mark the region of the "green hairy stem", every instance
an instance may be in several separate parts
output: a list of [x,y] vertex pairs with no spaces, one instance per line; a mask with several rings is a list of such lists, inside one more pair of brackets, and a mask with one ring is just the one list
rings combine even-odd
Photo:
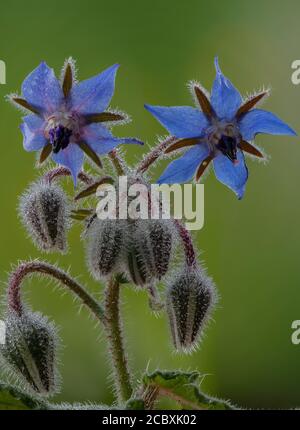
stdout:
[[111,356],[115,382],[115,387],[119,403],[124,402],[130,398],[132,394],[132,387],[124,345],[122,334],[122,330],[120,318],[119,302],[120,288],[120,284],[115,278],[111,278],[107,285],[105,292],[105,326],[107,330],[107,336],[109,344],[109,348]]

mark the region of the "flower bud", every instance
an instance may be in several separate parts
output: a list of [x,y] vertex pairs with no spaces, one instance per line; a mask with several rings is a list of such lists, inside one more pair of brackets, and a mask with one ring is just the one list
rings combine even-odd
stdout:
[[167,272],[175,239],[170,223],[165,220],[136,220],[130,227],[129,233],[130,243],[127,255],[128,271],[132,280],[136,285],[141,286],[147,285],[162,278]]
[[150,283],[154,280],[156,275],[153,256],[152,257],[151,249],[147,235],[148,220],[138,220],[128,223],[127,235],[128,239],[127,244],[127,269],[129,277],[136,286],[142,287]]
[[66,240],[66,235],[69,224],[69,208],[67,198],[64,192],[56,185],[47,183],[46,181],[41,181],[32,185],[23,195],[20,200],[20,211],[21,219],[30,236],[37,247],[45,251],[56,251],[65,252],[67,247]]
[[177,276],[168,287],[166,299],[166,307],[169,318],[170,327],[174,345],[177,350],[189,351],[195,347],[201,334],[204,324],[208,318],[215,301],[215,293],[211,281],[197,268],[187,267],[184,271]]
[[168,220],[154,220],[149,222],[149,239],[151,246],[152,253],[157,277],[160,279],[167,273],[172,252],[175,242],[175,235],[174,235],[171,222]]
[[88,266],[93,276],[98,280],[104,277],[104,278],[113,273],[118,273],[119,265],[123,248],[124,240],[124,225],[123,221],[117,220],[100,220],[96,217],[88,227],[87,234],[87,250],[86,248]]
[[56,351],[58,342],[55,327],[44,317],[38,313],[24,312],[20,316],[13,312],[9,314],[6,321],[5,342],[0,348],[1,356],[5,366],[23,383],[35,392],[45,396],[52,394],[57,390],[58,382],[58,375],[55,363],[56,359]]

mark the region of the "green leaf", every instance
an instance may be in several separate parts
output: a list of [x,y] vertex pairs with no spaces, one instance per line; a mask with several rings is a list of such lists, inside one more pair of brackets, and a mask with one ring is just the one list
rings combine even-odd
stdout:
[[51,404],[51,409],[54,410],[116,410],[116,408],[111,407],[107,405],[102,404],[86,403],[72,403],[74,404],[66,403],[62,403],[60,404]]
[[152,373],[144,375],[143,379],[144,389],[151,387],[156,388],[160,396],[166,396],[170,398],[180,405],[183,409],[200,410],[204,409],[209,410],[220,410],[237,409],[228,402],[220,399],[210,397],[200,391],[198,381],[200,374],[197,372],[190,372],[192,373],[177,371],[162,371],[158,370]]
[[143,400],[141,399],[131,399],[127,401],[125,408],[127,410],[145,410],[145,405]]
[[47,403],[42,400],[38,399],[14,386],[1,382],[0,383],[0,410],[19,410],[40,409],[44,409],[42,410],[48,409]]

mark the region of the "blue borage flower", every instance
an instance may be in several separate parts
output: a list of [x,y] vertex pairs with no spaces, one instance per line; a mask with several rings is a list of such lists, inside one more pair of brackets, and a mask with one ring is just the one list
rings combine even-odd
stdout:
[[82,167],[84,160],[84,153],[88,156],[101,168],[101,161],[98,155],[104,155],[114,149],[117,145],[126,143],[142,144],[142,142],[134,138],[117,138],[113,136],[108,127],[120,123],[128,122],[128,116],[122,112],[107,110],[114,92],[115,78],[118,65],[114,65],[94,77],[81,82],[76,81],[74,64],[73,59],[67,60],[63,69],[61,83],[56,77],[53,70],[43,61],[24,81],[22,85],[22,96],[10,95],[9,99],[24,110],[31,113],[23,118],[23,122],[20,128],[23,134],[23,146],[26,151],[40,151],[40,163],[44,162],[51,155],[55,162],[66,167],[71,171],[75,185],[78,174]]
[[172,107],[166,107],[145,105],[146,109],[151,112],[166,129],[178,140],[167,148],[166,153],[191,146],[182,157],[171,162],[159,179],[157,183],[179,183],[189,181],[194,175],[197,182],[200,178],[212,160],[216,178],[235,192],[240,199],[243,195],[248,176],[248,171],[245,163],[243,151],[256,157],[263,158],[262,152],[256,147],[250,143],[258,133],[296,136],[296,132],[272,113],[261,109],[253,109],[255,105],[268,95],[268,91],[263,91],[243,101],[239,92],[233,85],[222,73],[216,57],[215,61],[216,76],[212,89],[210,99],[208,93],[199,84],[192,82],[191,89],[197,103],[197,109],[188,106]]

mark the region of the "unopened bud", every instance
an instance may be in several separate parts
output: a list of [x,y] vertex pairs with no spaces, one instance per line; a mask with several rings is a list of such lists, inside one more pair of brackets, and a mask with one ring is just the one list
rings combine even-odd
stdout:
[[197,268],[186,268],[183,272],[178,275],[172,282],[167,290],[166,305],[174,345],[177,350],[188,351],[194,348],[199,340],[203,327],[209,316],[212,308],[215,302],[215,293],[211,281]]
[[128,267],[128,271],[134,284],[141,286],[148,285],[154,281],[160,280],[167,272],[175,239],[171,226],[166,220],[137,220],[130,226],[129,235],[130,243],[127,256]]
[[104,277],[104,278],[113,273],[117,274],[124,244],[124,224],[122,220],[100,220],[96,217],[87,229],[87,262],[92,275],[98,280]]
[[5,342],[0,348],[1,356],[4,366],[14,374],[21,383],[25,383],[32,390],[42,395],[47,396],[56,392],[58,385],[58,375],[55,363],[56,362],[57,336],[54,326],[44,317],[38,313],[33,313],[25,312],[20,316],[15,313],[9,314],[6,321]]
[[137,286],[143,287],[151,282],[155,277],[155,269],[151,263],[153,262],[149,258],[149,254],[147,254],[148,249],[145,247],[142,253],[140,247],[136,245],[132,245],[127,255],[127,267],[130,278],[133,283]]
[[41,181],[32,185],[22,196],[20,200],[20,213],[23,224],[37,247],[45,251],[56,251],[65,252],[67,247],[66,240],[66,235],[69,225],[69,208],[67,198],[64,192],[56,185],[47,183],[46,181]]
[[173,231],[171,222],[168,220],[155,220],[149,222],[149,227],[148,231],[154,263],[155,268],[158,279],[160,279],[167,273],[169,266],[171,256],[175,243],[175,235]]

